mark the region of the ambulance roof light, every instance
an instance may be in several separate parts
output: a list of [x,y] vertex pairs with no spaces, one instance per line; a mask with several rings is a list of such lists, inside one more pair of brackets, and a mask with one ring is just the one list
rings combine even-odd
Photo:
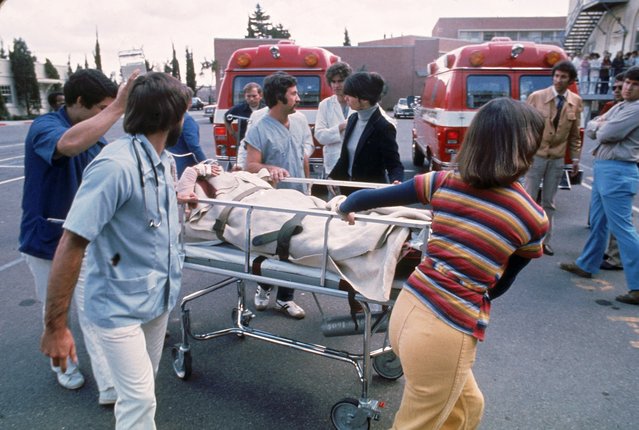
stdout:
[[511,58],[515,59],[524,51],[524,47],[522,44],[516,43],[518,44],[514,44],[511,50]]
[[485,56],[484,52],[479,50],[474,50],[469,57],[469,61],[471,65],[471,66],[476,67],[482,66],[484,62],[485,58]]
[[448,54],[446,58],[446,67],[448,68],[452,68],[454,64],[456,56],[453,54]]
[[304,58],[304,64],[309,67],[313,67],[317,65],[319,61],[319,59],[317,55],[313,53],[309,54],[307,54]]
[[271,56],[275,59],[279,59],[281,55],[280,52],[279,47],[275,45],[273,45],[269,50],[271,54]]
[[251,62],[251,58],[249,54],[245,53],[242,53],[237,56],[236,60],[236,64],[240,67],[247,67]]
[[562,59],[562,55],[557,51],[551,51],[547,53],[546,52],[545,58],[544,56],[545,61],[548,65],[552,67],[553,66]]

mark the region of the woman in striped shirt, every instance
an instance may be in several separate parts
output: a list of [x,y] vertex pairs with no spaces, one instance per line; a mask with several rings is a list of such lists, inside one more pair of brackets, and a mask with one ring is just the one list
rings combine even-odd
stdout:
[[420,175],[403,184],[376,190],[362,190],[353,194],[338,207],[345,220],[353,224],[353,212],[376,207],[417,203],[430,204],[433,212],[432,231],[427,246],[427,254],[407,281],[396,302],[390,321],[390,342],[402,363],[406,380],[402,401],[392,429],[475,429],[479,424],[483,410],[483,397],[472,373],[477,341],[482,341],[489,318],[490,302],[508,288],[519,271],[532,259],[542,256],[542,240],[548,228],[548,221],[543,211],[525,191],[517,179],[525,174],[539,145],[544,126],[543,119],[538,112],[524,103],[507,98],[491,100],[478,111],[468,129],[457,160],[458,170],[432,172]]

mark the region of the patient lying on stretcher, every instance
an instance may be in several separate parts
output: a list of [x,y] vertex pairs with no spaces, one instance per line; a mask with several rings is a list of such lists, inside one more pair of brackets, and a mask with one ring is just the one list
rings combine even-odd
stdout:
[[[328,227],[328,258],[327,269],[338,274],[357,291],[369,299],[384,301],[388,300],[398,261],[407,251],[405,244],[410,234],[409,228],[359,221],[353,228],[336,217],[327,224],[324,217],[255,209],[251,217],[251,252],[290,261],[296,264],[321,268],[324,248],[324,229]],[[297,210],[303,209],[334,210],[344,197],[338,196],[328,202],[292,189],[274,189],[268,181],[268,172],[264,169],[256,174],[245,172],[225,172],[218,165],[201,163],[185,170],[178,184],[177,191],[180,198],[195,197],[202,199],[215,199],[221,202],[213,204],[201,202],[187,212],[185,230],[187,241],[208,241],[218,239],[245,250],[247,209],[223,205],[222,200]],[[429,211],[400,207],[394,207],[371,211],[371,215],[384,215],[406,220],[430,221]]]

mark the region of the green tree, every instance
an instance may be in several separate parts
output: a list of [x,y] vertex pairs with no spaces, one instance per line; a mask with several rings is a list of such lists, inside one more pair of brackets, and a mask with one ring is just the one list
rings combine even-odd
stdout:
[[73,72],[70,61],[70,55],[68,55],[67,68],[67,76],[70,76]]
[[4,43],[1,39],[0,41],[0,59],[6,59],[7,57],[7,55],[4,49]]
[[351,46],[351,42],[348,31],[345,27],[344,34],[344,39],[343,46]]
[[[45,59],[44,70],[45,76],[50,79],[60,79],[60,75],[59,75],[58,71],[52,63],[48,58]],[[56,83],[51,87],[50,92],[57,91],[61,91],[61,84]]]
[[193,51],[189,52],[188,47],[186,50],[186,85],[192,89],[195,94],[196,90],[196,76],[194,68],[193,55]]
[[93,53],[96,69],[102,71],[101,55],[97,29],[96,30],[96,40],[95,49]]
[[147,59],[145,59],[145,67],[147,72],[152,72],[155,66],[156,65],[151,65]]
[[172,44],[172,55],[171,68],[171,72],[172,76],[179,80],[181,80],[180,70],[179,65],[179,63],[176,57],[176,52],[174,46],[174,44]]
[[4,100],[4,96],[0,93],[0,120],[5,120],[9,119],[9,113]]
[[84,67],[85,69],[89,69],[89,66],[86,54],[85,53],[85,58]]
[[25,107],[28,115],[32,115],[32,109],[39,109],[41,106],[40,94],[34,66],[36,59],[31,53],[27,46],[25,41],[20,38],[14,39],[13,50],[9,52],[9,57],[16,90],[16,99],[17,103]]
[[259,3],[258,3],[255,10],[252,15],[249,16],[247,30],[247,34],[244,38],[272,38],[289,39],[291,36],[289,31],[283,27],[281,23],[274,26],[270,21],[270,17],[261,7]]
[[171,74],[172,76],[172,72],[171,63],[168,61],[164,63],[164,73]]

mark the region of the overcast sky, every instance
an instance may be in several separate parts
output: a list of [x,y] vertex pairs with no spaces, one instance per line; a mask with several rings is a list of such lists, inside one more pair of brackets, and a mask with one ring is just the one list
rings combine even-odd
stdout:
[[[94,67],[93,54],[96,30],[98,31],[103,69],[106,74],[119,70],[117,51],[143,47],[147,59],[154,64],[162,64],[172,58],[171,44],[174,44],[183,80],[185,75],[185,48],[192,50],[197,74],[200,61],[214,59],[213,38],[241,38],[245,36],[249,14],[253,13],[258,0],[113,0],[106,1],[84,0],[0,0],[0,37],[6,51],[12,47],[14,38],[21,37],[40,62],[48,58],[56,65],[65,65],[70,54],[72,68],[88,59],[90,67]],[[300,45],[335,46],[343,45],[344,29],[348,29],[352,45],[365,41],[403,35],[430,36],[433,27],[439,17],[540,16],[567,16],[569,0],[312,0],[259,0],[261,7],[270,17],[273,24],[281,23],[291,34],[293,39]],[[209,77],[198,77],[198,84],[206,84]]]

